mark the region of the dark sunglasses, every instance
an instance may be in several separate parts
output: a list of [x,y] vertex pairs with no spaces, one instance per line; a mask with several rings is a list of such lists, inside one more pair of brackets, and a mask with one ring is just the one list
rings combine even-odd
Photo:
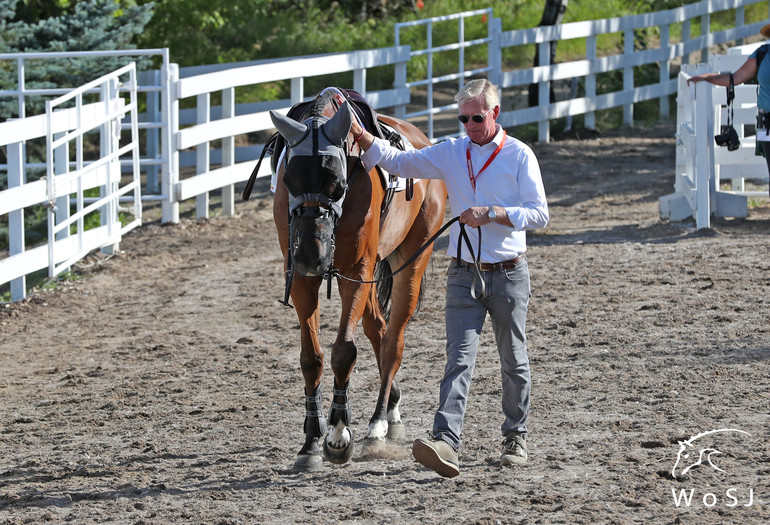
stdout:
[[458,120],[463,124],[467,124],[471,118],[475,123],[482,123],[485,117],[491,110],[491,108],[482,114],[478,114],[470,116],[462,114],[458,115]]

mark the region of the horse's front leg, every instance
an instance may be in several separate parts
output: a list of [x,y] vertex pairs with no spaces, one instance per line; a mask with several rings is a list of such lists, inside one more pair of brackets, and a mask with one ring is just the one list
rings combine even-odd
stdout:
[[323,468],[322,441],[327,429],[327,423],[323,412],[321,388],[320,384],[323,370],[323,355],[318,337],[319,333],[318,291],[321,278],[296,278],[293,284],[291,294],[299,321],[301,336],[300,364],[305,384],[305,417],[303,427],[305,441],[297,455],[294,466],[294,470],[307,471],[317,471]]
[[370,285],[361,285],[340,280],[339,285],[342,309],[337,338],[332,348],[330,363],[335,377],[332,403],[329,413],[329,430],[324,443],[324,455],[331,463],[342,464],[348,461],[352,455],[354,447],[354,434],[350,426],[352,417],[348,393],[350,377],[357,359],[357,348],[354,341],[355,329],[363,314],[366,299]]

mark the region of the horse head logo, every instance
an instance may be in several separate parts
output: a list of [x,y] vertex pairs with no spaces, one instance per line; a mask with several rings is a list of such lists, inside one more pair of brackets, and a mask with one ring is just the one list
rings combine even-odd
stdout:
[[[673,478],[677,478],[686,475],[689,470],[706,462],[709,466],[718,471],[725,472],[712,461],[712,456],[722,454],[721,451],[711,447],[705,446],[701,448],[695,453],[697,447],[695,443],[699,439],[713,434],[725,432],[736,432],[748,435],[750,434],[741,430],[733,429],[718,429],[701,433],[691,437],[687,440],[679,441],[679,449],[676,461],[671,472]],[[677,477],[677,468],[681,468],[681,471]]]

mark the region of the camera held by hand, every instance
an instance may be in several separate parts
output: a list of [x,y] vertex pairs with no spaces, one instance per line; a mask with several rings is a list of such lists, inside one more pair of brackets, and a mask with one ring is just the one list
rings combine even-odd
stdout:
[[740,145],[740,139],[733,125],[733,101],[735,97],[733,73],[729,74],[729,84],[727,87],[727,125],[721,126],[721,133],[715,136],[715,141],[718,146],[726,146],[729,151],[734,151],[738,149]]

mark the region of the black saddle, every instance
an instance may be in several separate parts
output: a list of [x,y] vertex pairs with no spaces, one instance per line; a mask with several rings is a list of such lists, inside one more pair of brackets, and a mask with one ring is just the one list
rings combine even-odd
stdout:
[[[405,149],[401,135],[395,130],[380,123],[375,111],[362,95],[355,90],[337,88],[349,103],[351,107],[358,117],[364,128],[374,136],[388,140],[391,144],[400,149]],[[259,160],[252,173],[243,193],[242,200],[248,200],[253,188],[264,155],[269,152],[271,156],[271,167],[273,172],[277,172],[278,166],[279,154],[285,146],[285,140],[276,132],[266,143]],[[287,113],[288,118],[301,122],[316,100],[311,100],[294,104]],[[411,200],[413,193],[413,179],[407,179],[407,200]],[[388,190],[385,203],[389,203],[392,198],[393,190]]]

